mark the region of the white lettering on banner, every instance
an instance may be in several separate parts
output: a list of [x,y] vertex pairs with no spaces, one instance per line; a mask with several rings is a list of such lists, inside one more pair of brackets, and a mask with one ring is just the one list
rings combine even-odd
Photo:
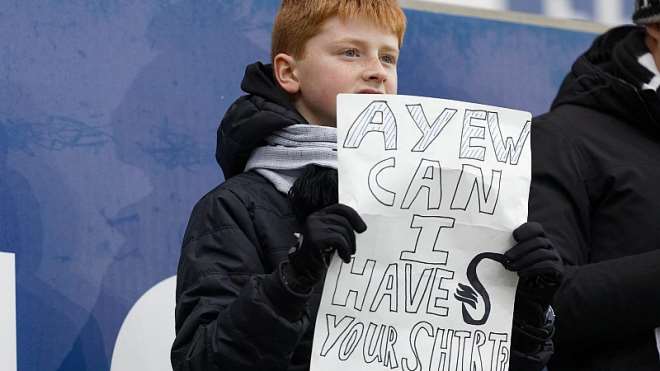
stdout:
[[399,95],[339,95],[337,102],[339,201],[356,209],[370,229],[356,237],[357,253],[347,265],[334,257],[328,270],[315,330],[311,371],[329,371],[341,368],[379,370],[436,370],[507,371],[509,362],[513,302],[517,277],[500,264],[503,252],[513,245],[512,230],[527,220],[527,200],[531,175],[530,130],[531,113],[451,100]]
[[16,371],[17,367],[16,344],[16,299],[15,292],[16,288],[15,267],[15,254],[0,252],[0,319],[0,352],[0,370]]

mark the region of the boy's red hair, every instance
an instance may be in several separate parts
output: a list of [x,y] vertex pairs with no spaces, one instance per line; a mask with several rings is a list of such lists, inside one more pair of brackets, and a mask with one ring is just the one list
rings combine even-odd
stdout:
[[298,58],[303,56],[306,42],[318,33],[324,22],[331,17],[337,16],[341,19],[348,19],[355,18],[364,19],[372,22],[376,25],[390,31],[397,36],[401,47],[406,26],[406,18],[397,0],[283,0],[276,17],[272,33],[271,60],[279,53],[285,53]]

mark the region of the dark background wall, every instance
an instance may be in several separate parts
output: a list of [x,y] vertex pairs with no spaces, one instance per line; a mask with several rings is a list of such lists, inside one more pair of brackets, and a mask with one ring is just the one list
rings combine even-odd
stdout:
[[[213,158],[217,123],[232,100],[240,95],[239,85],[245,65],[268,57],[270,27],[278,2],[273,0],[0,0],[0,250],[17,253],[17,299],[18,365],[20,371],[108,370],[119,326],[136,300],[152,286],[176,273],[181,238],[191,209],[197,199],[224,179]],[[409,28],[400,65],[400,94],[435,96],[544,112],[571,61],[592,41],[594,34],[408,10]]]

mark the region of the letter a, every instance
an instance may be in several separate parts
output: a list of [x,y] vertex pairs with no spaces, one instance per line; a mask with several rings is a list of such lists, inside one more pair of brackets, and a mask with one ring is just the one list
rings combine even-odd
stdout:
[[386,101],[373,101],[360,114],[354,122],[349,130],[344,143],[344,148],[357,148],[361,145],[362,141],[367,134],[371,132],[380,132],[383,136],[385,150],[395,150],[397,147],[397,126],[395,117],[392,111]]

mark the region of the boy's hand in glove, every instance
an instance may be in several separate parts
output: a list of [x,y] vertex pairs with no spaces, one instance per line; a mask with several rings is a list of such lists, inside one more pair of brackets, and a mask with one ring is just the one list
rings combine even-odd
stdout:
[[517,244],[504,254],[507,260],[506,269],[517,272],[520,278],[518,285],[517,297],[521,294],[527,299],[546,307],[552,303],[556,291],[562,282],[564,271],[562,260],[552,243],[546,236],[542,226],[535,222],[529,222],[522,225],[513,232],[513,236]]
[[362,233],[368,228],[360,216],[354,209],[342,204],[333,204],[313,213],[306,218],[303,232],[298,244],[289,254],[289,261],[284,272],[286,284],[293,290],[302,293],[308,292],[319,282],[323,279],[330,260],[335,251],[344,262],[348,263],[356,250],[355,232]]
[[550,306],[557,290],[562,282],[564,271],[562,260],[552,243],[546,236],[542,227],[539,223],[529,222],[522,225],[513,232],[513,236],[517,244],[505,253],[506,261],[505,265],[507,269],[517,272],[519,276],[519,281],[516,293],[513,323],[511,370],[529,370],[528,363],[542,365],[546,364],[553,351],[552,336],[554,332],[554,315]]

